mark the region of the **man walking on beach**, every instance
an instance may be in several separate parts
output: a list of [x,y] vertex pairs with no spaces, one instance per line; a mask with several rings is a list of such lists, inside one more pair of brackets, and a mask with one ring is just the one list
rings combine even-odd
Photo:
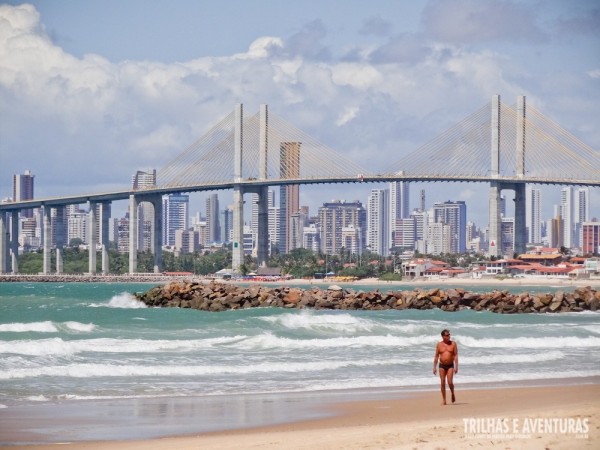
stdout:
[[456,342],[450,340],[450,332],[445,328],[441,333],[443,340],[437,344],[433,365],[433,374],[436,376],[438,360],[439,358],[439,369],[441,385],[441,391],[443,400],[441,405],[446,405],[446,377],[452,396],[452,403],[456,401],[454,390],[453,377],[455,373],[458,373],[458,350]]

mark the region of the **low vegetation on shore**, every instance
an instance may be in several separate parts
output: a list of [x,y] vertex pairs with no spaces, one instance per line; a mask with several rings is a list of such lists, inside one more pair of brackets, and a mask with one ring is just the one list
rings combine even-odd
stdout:
[[135,293],[136,298],[150,307],[176,307],[218,312],[228,310],[259,307],[302,308],[351,310],[422,309],[431,309],[438,308],[445,311],[458,311],[466,309],[481,310],[507,314],[516,313],[542,313],[594,311],[600,309],[600,292],[590,287],[578,287],[572,292],[558,291],[546,294],[531,294],[527,292],[516,294],[505,291],[494,290],[483,294],[470,292],[460,288],[438,289],[415,289],[408,291],[394,291],[382,292],[378,290],[367,292],[332,285],[325,289],[317,286],[307,289],[288,287],[243,286],[213,282],[208,284],[193,282],[177,281],[153,288],[144,293]]

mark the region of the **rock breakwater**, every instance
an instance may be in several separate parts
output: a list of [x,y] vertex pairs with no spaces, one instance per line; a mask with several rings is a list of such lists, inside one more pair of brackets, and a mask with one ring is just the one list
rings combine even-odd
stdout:
[[334,285],[327,288],[314,287],[307,289],[286,286],[280,287],[251,286],[247,287],[231,284],[176,281],[152,288],[144,293],[135,293],[136,298],[151,307],[171,307],[188,308],[216,312],[229,310],[262,307],[299,308],[351,310],[422,309],[431,309],[438,308],[445,311],[459,311],[464,309],[483,310],[504,314],[519,313],[544,313],[594,311],[600,309],[600,292],[590,287],[578,287],[572,292],[558,291],[546,294],[531,294],[527,292],[516,294],[505,291],[494,290],[487,293],[475,293],[458,288],[438,289],[416,289],[409,291],[359,291]]

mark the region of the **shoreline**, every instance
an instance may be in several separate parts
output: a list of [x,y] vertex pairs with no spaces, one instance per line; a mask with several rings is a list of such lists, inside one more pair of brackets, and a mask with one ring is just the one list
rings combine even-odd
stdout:
[[217,278],[192,275],[141,274],[108,275],[68,274],[0,274],[0,283],[19,282],[45,282],[49,283],[64,282],[95,282],[118,283],[152,283],[163,284],[174,281],[192,281],[207,284],[213,282],[228,284],[279,286],[291,286],[304,285],[327,286],[334,284],[351,287],[356,286],[373,286],[394,288],[399,286],[416,287],[425,285],[472,286],[490,286],[500,290],[503,286],[509,287],[528,286],[544,286],[561,288],[568,287],[600,287],[600,277],[581,279],[569,279],[554,277],[496,278],[421,278],[413,280],[391,281],[384,281],[374,278],[361,279],[354,281],[340,281],[333,279],[285,279],[269,281],[261,280],[225,280]]
[[[200,448],[223,449],[245,448],[276,449],[284,445],[289,449],[308,449],[318,445],[324,449],[372,448],[462,448],[471,444],[477,446],[494,444],[528,449],[541,448],[594,448],[600,438],[600,381],[596,377],[591,384],[518,387],[510,386],[465,388],[457,385],[457,403],[441,407],[439,390],[416,391],[388,394],[379,391],[379,397],[362,399],[350,393],[350,401],[330,398],[313,407],[323,414],[319,417],[300,418],[290,422],[207,432],[185,432],[170,436],[147,439],[132,437],[114,440],[70,441],[66,434],[60,445],[69,448],[107,450],[118,449],[132,450],[145,449],[195,449]],[[540,419],[567,421],[588,417],[589,431],[585,434],[539,432],[525,433],[522,428],[525,422]],[[519,433],[502,432],[503,430],[468,429],[469,419],[483,420],[490,417],[496,421],[509,419],[512,427],[516,420],[521,428]],[[60,417],[34,417],[32,427],[43,425],[49,421],[67,430],[69,423],[62,423]],[[9,444],[0,448],[45,449],[53,443],[30,445]],[[83,425],[92,428],[95,424],[82,417]],[[265,412],[259,408],[252,411],[253,415]],[[199,399],[192,399],[192,403],[199,403]],[[186,415],[177,417],[185,421]]]

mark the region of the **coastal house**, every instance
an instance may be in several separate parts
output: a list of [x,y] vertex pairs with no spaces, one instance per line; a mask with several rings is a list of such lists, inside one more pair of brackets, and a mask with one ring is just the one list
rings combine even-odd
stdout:
[[402,263],[405,276],[414,278],[428,276],[439,276],[444,269],[450,269],[449,264],[444,261],[434,260],[426,258],[418,258]]
[[430,259],[420,258],[416,258],[403,263],[402,265],[405,276],[412,278],[423,277],[426,271],[434,265]]
[[487,261],[485,264],[485,276],[495,276],[504,274],[508,274],[509,272],[508,268],[512,260],[501,259],[499,260]]
[[529,263],[538,263],[547,266],[555,266],[563,261],[563,255],[558,249],[554,248],[538,248],[530,252],[518,255],[518,259]]

